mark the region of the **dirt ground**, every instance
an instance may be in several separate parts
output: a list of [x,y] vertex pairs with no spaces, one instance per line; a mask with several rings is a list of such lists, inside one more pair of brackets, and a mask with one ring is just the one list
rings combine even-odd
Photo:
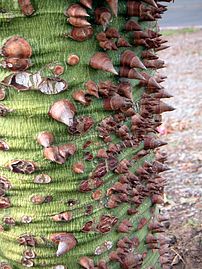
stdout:
[[166,37],[171,47],[165,51],[159,53],[160,58],[166,61],[167,67],[159,73],[167,74],[168,78],[164,85],[166,90],[175,97],[164,101],[175,107],[175,111],[163,114],[163,124],[161,130],[161,138],[169,144],[160,150],[167,153],[168,157],[167,163],[171,169],[162,175],[167,178],[167,182],[165,200],[165,207],[164,211],[169,212],[171,219],[171,224],[168,233],[173,236],[174,240],[171,249],[173,256],[173,268],[178,269],[202,269],[202,169],[202,29],[195,32],[189,32],[181,34],[176,34]]

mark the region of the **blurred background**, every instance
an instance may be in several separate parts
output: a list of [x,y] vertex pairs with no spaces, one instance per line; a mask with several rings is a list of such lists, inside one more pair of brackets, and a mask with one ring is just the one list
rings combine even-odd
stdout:
[[172,263],[174,269],[202,269],[202,164],[202,0],[177,0],[173,3],[160,2],[168,7],[168,11],[164,13],[163,18],[160,22],[160,27],[165,39],[168,41],[169,48],[159,53],[159,58],[165,61],[167,67],[159,70],[159,73],[167,75],[168,79],[164,84],[165,90],[175,97],[162,100],[175,107],[175,111],[163,114],[163,123],[158,130],[163,141],[168,142],[168,145],[163,147],[160,151],[167,153],[168,158],[167,163],[172,169],[162,174],[167,180],[164,208],[163,206],[162,210],[170,214],[171,220],[168,226],[170,225],[168,232],[172,239],[171,252],[172,250]]
[[[164,14],[163,18],[160,22],[161,27],[193,27],[193,26],[197,27],[201,27],[202,25],[202,1],[200,0],[175,0],[174,3],[168,3],[168,11]],[[163,4],[165,3],[164,1]]]

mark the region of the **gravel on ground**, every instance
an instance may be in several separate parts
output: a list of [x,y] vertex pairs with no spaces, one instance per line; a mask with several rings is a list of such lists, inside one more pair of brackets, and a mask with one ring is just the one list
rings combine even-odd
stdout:
[[164,70],[160,70],[159,73],[169,76],[164,84],[165,90],[175,97],[163,100],[176,108],[176,110],[168,113],[163,113],[163,123],[160,130],[162,140],[168,142],[168,145],[163,147],[160,151],[167,152],[168,159],[166,163],[170,166],[171,170],[164,172],[163,175],[167,180],[164,211],[169,212],[171,219],[171,224],[168,232],[175,237],[175,242],[170,249],[173,253],[173,262],[174,268],[181,269],[202,269],[202,168],[202,30],[191,33],[176,34],[166,37],[171,47],[165,51],[159,53],[160,59],[164,60],[167,66]]

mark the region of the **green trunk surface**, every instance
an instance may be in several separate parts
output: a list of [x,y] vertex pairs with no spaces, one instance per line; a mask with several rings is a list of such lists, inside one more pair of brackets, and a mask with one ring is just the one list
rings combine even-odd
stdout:
[[[11,202],[11,207],[6,209],[0,209],[0,223],[4,229],[0,234],[0,262],[6,262],[14,268],[25,268],[21,264],[23,252],[27,247],[18,244],[18,237],[23,234],[33,234],[37,240],[37,246],[32,248],[36,254],[34,261],[34,268],[53,268],[57,265],[63,265],[70,269],[81,268],[79,261],[80,257],[87,256],[93,259],[95,263],[101,259],[107,260],[110,269],[121,268],[118,262],[109,261],[109,252],[116,250],[116,244],[118,240],[126,235],[130,238],[134,236],[139,238],[140,244],[134,251],[138,253],[147,252],[140,269],[146,269],[152,266],[159,268],[158,262],[159,256],[158,252],[148,249],[145,243],[145,238],[148,233],[147,225],[137,231],[137,226],[142,218],[146,218],[149,222],[153,215],[151,208],[157,212],[156,206],[151,204],[150,198],[146,198],[138,208],[138,213],[131,216],[127,215],[128,203],[123,203],[116,208],[111,209],[105,208],[106,198],[105,192],[117,181],[119,176],[113,172],[109,172],[103,177],[104,183],[99,189],[103,192],[101,200],[96,201],[92,199],[92,192],[79,193],[79,186],[82,180],[86,180],[91,171],[95,168],[99,160],[96,158],[92,161],[84,161],[84,152],[90,151],[95,156],[99,148],[107,148],[107,144],[98,136],[97,127],[100,121],[115,112],[103,110],[102,98],[93,98],[90,106],[84,106],[73,100],[72,93],[79,89],[85,89],[84,85],[89,79],[96,82],[110,80],[118,84],[118,77],[108,72],[93,69],[89,65],[90,59],[95,52],[102,51],[96,39],[96,34],[104,30],[101,25],[93,25],[94,33],[92,38],[84,42],[75,41],[65,35],[70,32],[71,26],[67,22],[63,10],[76,1],[56,0],[32,1],[36,12],[30,17],[25,17],[20,10],[17,0],[0,0],[0,7],[5,9],[6,13],[0,13],[0,41],[1,47],[9,37],[18,35],[26,39],[30,44],[33,50],[31,59],[32,65],[27,71],[33,73],[41,70],[44,76],[52,76],[50,70],[47,65],[57,63],[65,67],[65,71],[60,77],[69,83],[68,90],[55,95],[46,95],[37,90],[19,91],[11,87],[6,87],[6,97],[1,103],[14,111],[5,116],[0,118],[0,137],[9,144],[9,151],[0,151],[0,173],[12,183],[12,188],[5,193]],[[48,117],[49,108],[55,101],[66,98],[75,104],[78,116],[91,116],[95,124],[89,131],[81,135],[72,135],[68,133],[65,125]],[[77,152],[62,165],[51,162],[45,159],[43,155],[43,147],[36,142],[36,135],[45,130],[53,132],[55,137],[54,146],[68,143],[76,144]],[[83,225],[88,221],[94,220],[98,222],[103,213],[118,217],[118,223],[127,218],[134,226],[128,234],[117,233],[116,224],[109,233],[90,232],[86,233],[81,232]],[[57,245],[50,241],[50,235],[58,232],[68,232],[73,234],[78,241],[77,246],[67,253],[56,258]],[[30,175],[13,173],[6,168],[5,164],[15,159],[30,160],[34,161],[38,167],[36,171]],[[126,1],[121,0],[119,4],[119,10],[118,17],[113,16],[109,27],[116,27],[127,40],[132,40],[132,36],[124,31],[123,27],[126,21]],[[127,148],[118,155],[118,160],[126,159],[130,160],[144,147],[142,142],[137,147]],[[139,101],[144,89],[137,85],[139,80],[131,80],[133,87],[133,100],[136,105],[136,110],[138,113]],[[64,211],[72,211],[73,219],[69,222],[54,222],[50,217]],[[120,48],[116,51],[107,51],[117,71],[119,67],[120,55],[127,48]],[[53,201],[39,205],[33,204],[30,199],[34,195],[53,196]],[[111,241],[113,245],[112,249],[98,256],[94,254],[96,248],[106,241]],[[37,184],[33,181],[36,175],[41,173],[48,174],[53,180],[48,184]],[[153,160],[153,152],[136,161],[129,171],[135,172],[144,162]],[[85,172],[77,175],[72,169],[72,165],[78,161],[83,161],[85,165]],[[79,64],[75,66],[67,65],[67,59],[70,54],[77,54],[80,58]],[[155,29],[155,22],[141,22],[142,29]],[[6,217],[13,217],[16,222],[14,226],[5,225],[2,219]],[[0,81],[13,72],[6,69],[0,68]],[[140,57],[143,48],[140,46],[128,48]],[[21,218],[25,215],[32,217],[32,222],[28,224],[22,223]],[[88,205],[93,205],[93,214],[85,216],[85,210]],[[112,143],[119,143],[121,138],[113,136]],[[88,140],[92,141],[91,145],[83,150],[83,146]],[[76,204],[72,206],[67,205],[69,200],[77,200]],[[92,10],[88,10],[90,16],[89,21],[93,21],[93,15]],[[95,1],[94,6],[99,5],[104,1]],[[130,119],[128,118],[126,125],[130,126]]]

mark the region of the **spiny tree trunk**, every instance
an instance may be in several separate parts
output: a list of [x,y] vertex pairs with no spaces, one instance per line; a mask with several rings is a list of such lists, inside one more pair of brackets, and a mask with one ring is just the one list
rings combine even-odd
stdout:
[[91,269],[122,268],[169,268],[169,259],[167,253],[168,239],[158,234],[164,231],[165,217],[158,214],[157,204],[162,202],[164,180],[157,174],[168,168],[163,164],[164,156],[158,155],[158,160],[154,162],[154,149],[165,144],[156,137],[156,129],[161,123],[160,113],[173,109],[159,100],[169,96],[160,85],[164,78],[153,71],[164,66],[155,54],[158,50],[164,49],[163,39],[159,36],[156,20],[166,9],[159,0],[135,1],[114,0],[98,1],[48,0],[39,1],[19,0],[1,0],[0,5],[1,61],[0,78],[1,82],[0,125],[0,163],[1,167],[0,190],[0,268],[22,268],[26,267],[67,269],[87,268]]

